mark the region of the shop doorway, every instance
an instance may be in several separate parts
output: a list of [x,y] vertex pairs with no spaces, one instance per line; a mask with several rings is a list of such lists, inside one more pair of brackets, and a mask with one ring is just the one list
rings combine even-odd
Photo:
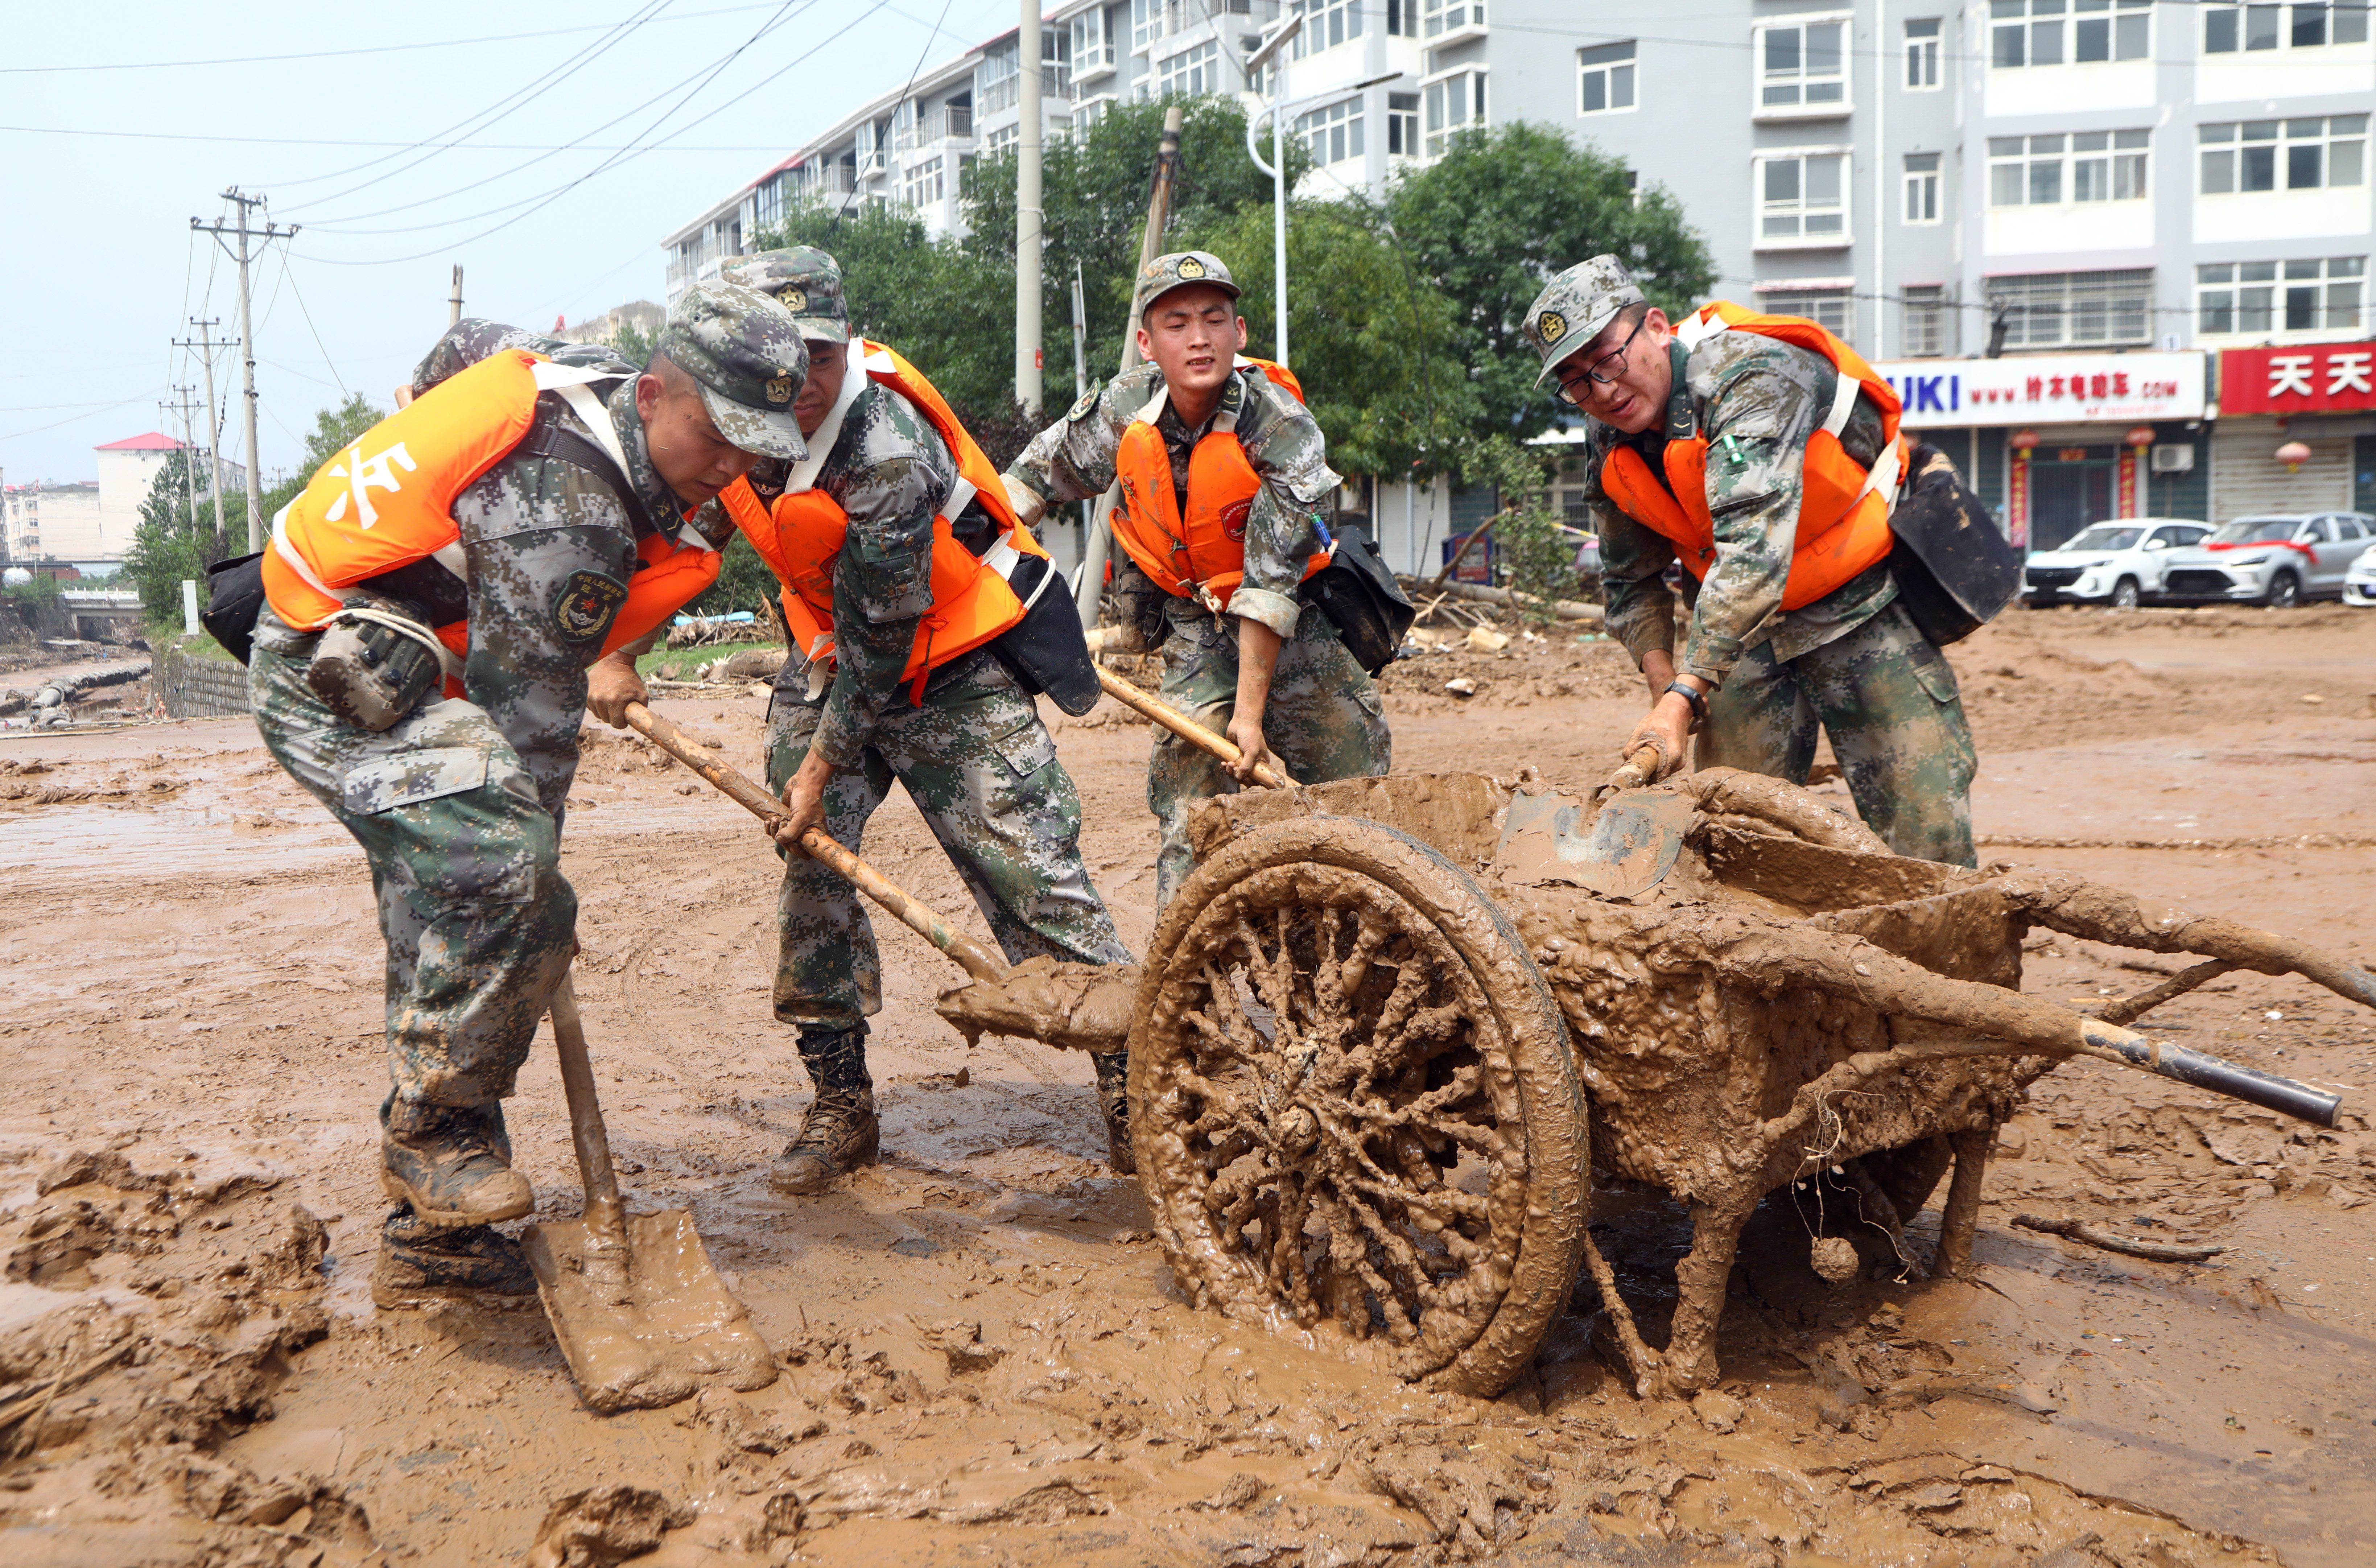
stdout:
[[2061,449],[2053,453],[2042,452],[2031,465],[2032,491],[2029,548],[2035,551],[2053,551],[2090,525],[2112,518],[2116,451],[2111,446]]

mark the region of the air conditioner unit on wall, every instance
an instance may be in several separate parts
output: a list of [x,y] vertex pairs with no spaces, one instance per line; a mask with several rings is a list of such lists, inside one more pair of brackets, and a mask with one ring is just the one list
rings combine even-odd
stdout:
[[2156,445],[2151,451],[2150,469],[2153,473],[2191,472],[2195,463],[2195,447],[2190,445]]

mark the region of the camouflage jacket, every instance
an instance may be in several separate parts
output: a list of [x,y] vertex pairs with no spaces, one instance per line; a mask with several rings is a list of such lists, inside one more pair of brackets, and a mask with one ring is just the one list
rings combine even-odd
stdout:
[[[1255,620],[1286,637],[1293,635],[1301,607],[1297,592],[1308,557],[1325,548],[1315,523],[1318,510],[1341,480],[1327,465],[1325,439],[1316,422],[1303,404],[1256,368],[1241,367],[1225,388],[1215,416],[1240,400],[1237,434],[1261,483],[1245,528],[1244,579],[1230,600],[1230,613]],[[1114,483],[1120,438],[1129,424],[1163,386],[1162,373],[1150,362],[1127,370],[1100,393],[1083,398],[1062,421],[1037,435],[1006,475],[1052,505],[1099,495]],[[1175,490],[1184,499],[1191,452],[1211,422],[1191,431],[1168,399],[1156,423],[1170,456]]]
[[[1833,403],[1836,373],[1820,356],[1768,338],[1733,331],[1716,334],[1686,355],[1679,342],[1669,348],[1679,397],[1663,428],[1627,437],[1598,421],[1589,422],[1586,495],[1601,539],[1608,628],[1640,662],[1651,649],[1673,651],[1673,596],[1660,576],[1677,557],[1670,540],[1615,508],[1598,485],[1601,463],[1620,443],[1635,445],[1655,473],[1662,473],[1665,442],[1703,434],[1710,442],[1706,484],[1718,558],[1691,597],[1690,632],[1678,671],[1721,683],[1746,647],[1770,636],[1776,660],[1794,659],[1860,625],[1894,600],[1896,586],[1883,562],[1813,603],[1785,612],[1779,607],[1794,549],[1807,442]],[[1859,398],[1843,433],[1843,447],[1859,463],[1871,463],[1881,445],[1881,417],[1869,398]]]
[[[835,672],[810,746],[837,769],[857,767],[886,707],[908,699],[901,675],[915,643],[919,621],[932,604],[931,559],[934,517],[956,485],[956,458],[935,427],[907,398],[866,377],[854,354],[847,374],[863,384],[848,404],[831,446],[788,471],[764,477],[771,483],[799,482],[802,469],[813,467],[809,487],[833,500],[848,516],[848,532],[833,570]],[[978,553],[990,545],[992,522],[978,505],[953,521],[953,532]],[[944,680],[968,661],[962,659],[933,672]],[[795,658],[787,661],[785,683],[800,671]]]
[[[468,699],[482,707],[527,767],[546,810],[560,813],[574,777],[587,691],[586,671],[599,657],[612,615],[591,624],[571,606],[623,598],[636,562],[636,526],[609,485],[576,464],[526,455],[502,460],[457,495],[451,512],[460,529],[468,573],[461,586],[470,641],[462,679]],[[683,509],[649,464],[634,395],[634,369],[594,345],[565,362],[618,368],[626,378],[609,394],[606,404],[638,498],[662,526]],[[548,350],[548,343],[489,323],[467,320],[449,331],[416,372],[415,391],[422,391],[485,355],[509,346]],[[312,639],[267,616],[257,636],[280,651],[307,656]],[[549,394],[541,399],[538,417],[590,435],[567,404]],[[442,620],[450,607],[427,607]]]

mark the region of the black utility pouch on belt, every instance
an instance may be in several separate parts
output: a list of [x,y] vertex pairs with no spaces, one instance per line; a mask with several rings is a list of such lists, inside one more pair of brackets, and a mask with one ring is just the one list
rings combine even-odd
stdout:
[[1416,608],[1369,541],[1362,535],[1349,531],[1335,534],[1329,564],[1302,583],[1301,593],[1306,602],[1321,609],[1336,625],[1347,648],[1372,677],[1395,659],[1416,616]]
[[1064,713],[1079,718],[1094,707],[1101,693],[1075,601],[1051,561],[1025,553],[1006,581],[1026,606],[1024,619],[988,644],[991,651],[1028,694],[1047,694]]
[[249,663],[255,626],[266,600],[260,552],[224,560],[208,569],[208,607],[199,617],[201,625],[243,665]]
[[[1924,636],[1942,647],[1963,639],[2002,611],[2020,589],[2023,553],[2002,534],[1986,507],[1957,476],[1942,472],[1927,479],[1910,478],[1890,518],[1895,538],[1889,564],[1906,610]],[[1918,477],[1936,449],[1918,445],[1913,453],[1913,470]]]

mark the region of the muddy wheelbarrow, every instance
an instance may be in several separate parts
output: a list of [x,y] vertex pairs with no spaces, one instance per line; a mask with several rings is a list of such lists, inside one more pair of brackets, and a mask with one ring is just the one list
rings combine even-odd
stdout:
[[[1105,1051],[1127,1043],[1137,1170],[1171,1267],[1194,1301],[1433,1385],[1490,1396],[1521,1372],[1588,1267],[1610,1310],[1614,1344],[1642,1395],[1685,1395],[1716,1380],[1715,1335],[1740,1230],[1765,1195],[1815,1179],[1852,1182],[1858,1213],[1895,1233],[1952,1173],[1935,1266],[1967,1266],[1989,1146],[2030,1082],[2073,1055],[2096,1056],[2332,1125],[2336,1096],[2154,1040],[2125,1024],[2231,967],[2299,975],[2376,1007],[2376,978],[2277,935],[2163,908],[2072,877],[1967,871],[1895,856],[1866,829],[1799,788],[1714,768],[1667,782],[1692,808],[1672,863],[1656,885],[1620,897],[1595,891],[1508,830],[1564,800],[1577,832],[1588,831],[1595,802],[1468,774],[1393,777],[1227,797],[1200,804],[1190,827],[1200,863],[1161,917],[1129,1003],[1047,1016],[1047,978],[1012,988],[988,979],[944,993],[939,1011],[956,1026]],[[1660,1188],[1688,1206],[1693,1233],[1666,1345],[1652,1348],[1633,1320],[1586,1229],[1594,1173]],[[2023,934],[2039,926],[2081,938],[2204,960],[2150,991],[2085,1016],[2020,992]],[[1127,970],[1075,976],[1080,988],[1121,986]]]

